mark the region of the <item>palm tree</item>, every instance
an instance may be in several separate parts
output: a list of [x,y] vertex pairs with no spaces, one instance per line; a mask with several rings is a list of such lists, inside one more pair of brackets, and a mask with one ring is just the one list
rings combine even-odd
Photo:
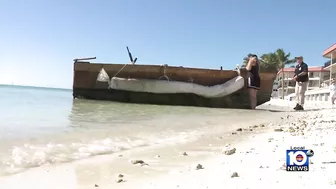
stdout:
[[[274,53],[267,53],[269,54],[264,54],[259,58],[260,66],[260,71],[263,72],[277,72],[278,70],[277,59]],[[249,58],[248,57],[252,54],[248,54],[243,60],[242,67],[246,67],[247,64],[249,60]]]
[[282,88],[282,99],[284,99],[284,69],[285,65],[291,64],[295,62],[295,59],[290,59],[291,53],[287,53],[287,55],[283,49],[277,49],[274,54],[276,56],[277,60],[277,66],[278,72],[281,68],[282,76],[282,84],[281,82]]
[[[282,49],[277,49],[274,53],[270,53],[264,54],[261,56],[259,60],[260,64],[260,70],[263,72],[278,72],[280,69],[282,72],[282,84],[281,82],[282,88],[282,98],[284,98],[284,69],[285,65],[287,65],[291,64],[295,62],[295,59],[290,59],[291,53],[284,53],[286,52]],[[248,58],[250,54],[248,54],[248,56],[243,59],[242,67],[244,67],[247,65],[249,58]]]
[[292,53],[287,53],[287,55],[283,49],[277,49],[274,54],[277,56],[279,62],[278,63],[279,69],[283,69],[285,66],[286,65],[294,63],[297,60],[290,58],[291,54]]
[[276,57],[275,53],[266,53],[268,54],[263,54],[260,59],[260,70],[263,72],[277,72],[278,70],[278,66],[277,55]]
[[[290,58],[291,53],[288,53],[286,54],[283,49],[278,49],[273,53],[271,53],[263,54],[259,59],[260,62],[262,67],[267,68],[268,71],[279,71],[279,70],[284,68],[285,65],[287,65],[291,64],[295,62],[295,60]],[[243,62],[242,65],[243,67],[246,66],[249,60],[249,56],[253,54],[249,53],[246,57],[243,58]]]

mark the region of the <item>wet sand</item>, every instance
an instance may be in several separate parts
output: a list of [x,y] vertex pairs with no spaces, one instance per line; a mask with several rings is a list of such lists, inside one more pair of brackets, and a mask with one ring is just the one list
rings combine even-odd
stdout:
[[[241,189],[250,188],[278,188],[288,187],[311,188],[321,187],[325,188],[334,187],[336,183],[335,164],[336,159],[334,148],[336,141],[335,134],[336,118],[331,117],[336,113],[335,109],[324,109],[325,105],[319,107],[315,104],[310,105],[305,112],[290,112],[287,104],[276,110],[280,113],[271,118],[265,118],[264,123],[260,121],[243,126],[239,125],[230,132],[205,135],[197,141],[175,145],[168,145],[156,147],[146,147],[131,151],[126,151],[111,155],[105,155],[70,163],[58,165],[44,166],[18,174],[4,177],[0,177],[0,185],[5,189],[18,188],[32,188],[36,189],[43,188],[85,189],[94,188],[123,188],[127,189],[140,188],[156,188],[160,189],[171,188],[237,188]],[[303,173],[297,172],[288,172],[284,170],[285,156],[286,149],[294,145],[303,145],[314,150],[315,154],[311,161],[310,172]],[[133,164],[135,160],[142,160],[144,163]],[[273,104],[266,104],[266,108]],[[273,103],[286,103],[277,101]],[[233,153],[232,148],[237,150]]]

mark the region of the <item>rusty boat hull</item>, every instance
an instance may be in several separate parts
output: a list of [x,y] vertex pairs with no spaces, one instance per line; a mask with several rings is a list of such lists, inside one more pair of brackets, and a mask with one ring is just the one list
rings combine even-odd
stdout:
[[[159,78],[164,79],[166,75],[170,80],[186,82],[191,82],[206,86],[211,86],[224,83],[238,75],[238,72],[234,70],[224,70],[204,69],[168,66],[129,64],[125,66],[125,64],[109,64],[101,63],[79,62],[74,62],[74,69],[73,92],[73,98],[79,98],[97,100],[104,100],[129,103],[168,105],[193,106],[220,108],[226,108],[249,109],[250,107],[248,91],[246,85],[246,78],[247,72],[244,68],[239,71],[245,80],[245,86],[238,91],[224,97],[216,98],[207,98],[193,94],[185,93],[176,93],[162,94],[109,89],[108,83],[101,82],[97,81],[97,77],[103,67],[109,76],[115,76],[125,78],[148,79],[158,80]],[[261,88],[258,93],[258,105],[262,104],[270,100],[273,87],[273,82],[277,73],[261,73]]]

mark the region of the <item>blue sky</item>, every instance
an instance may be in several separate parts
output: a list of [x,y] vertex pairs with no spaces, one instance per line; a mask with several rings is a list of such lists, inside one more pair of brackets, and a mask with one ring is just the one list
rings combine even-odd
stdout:
[[282,48],[294,55],[303,55],[308,65],[320,65],[326,61],[322,56],[323,51],[336,42],[336,25],[332,19],[336,12],[336,1],[332,0],[317,1],[295,0],[239,0],[122,0],[60,0],[56,1],[46,0],[0,0],[0,71],[0,83],[24,85],[71,88],[73,72],[73,58],[95,56],[99,62],[127,63],[129,61],[125,46],[129,46],[134,56],[138,57],[138,64],[163,64],[192,67],[215,68],[233,69],[235,65],[241,63],[244,56],[251,52],[258,54],[267,53]]

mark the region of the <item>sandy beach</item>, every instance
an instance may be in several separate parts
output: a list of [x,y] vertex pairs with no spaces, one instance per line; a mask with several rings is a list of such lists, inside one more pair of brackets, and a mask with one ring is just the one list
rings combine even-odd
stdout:
[[[228,133],[218,133],[211,135],[205,135],[199,140],[187,143],[150,148],[145,147],[131,153],[126,151],[111,155],[104,155],[84,160],[57,165],[48,165],[36,168],[14,175],[0,177],[0,186],[5,189],[20,188],[28,189],[57,188],[67,189],[112,188],[128,189],[139,188],[157,189],[174,188],[196,188],[213,189],[226,188],[249,189],[294,187],[299,188],[334,188],[336,184],[336,155],[334,150],[336,144],[335,131],[336,121],[335,115],[336,110],[325,104],[310,104],[306,106],[306,111],[300,112],[294,112],[290,111],[280,112],[278,117],[274,117],[272,121],[268,118],[264,121],[236,128]],[[287,172],[284,167],[286,151],[291,146],[304,146],[308,149],[312,149],[315,153],[311,160],[309,172]],[[288,109],[294,104],[283,101],[273,101],[278,105]],[[265,106],[271,105],[271,102]]]

